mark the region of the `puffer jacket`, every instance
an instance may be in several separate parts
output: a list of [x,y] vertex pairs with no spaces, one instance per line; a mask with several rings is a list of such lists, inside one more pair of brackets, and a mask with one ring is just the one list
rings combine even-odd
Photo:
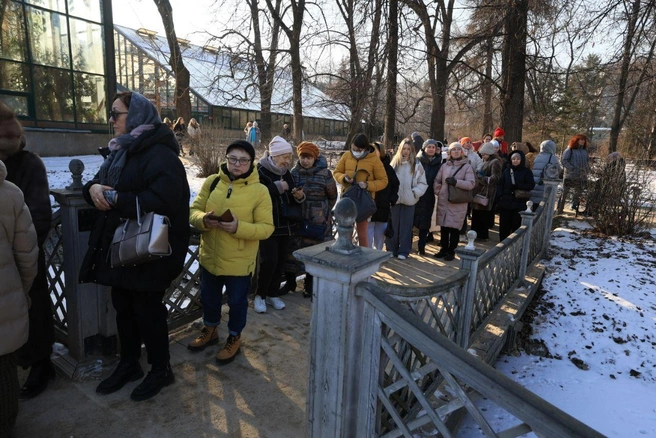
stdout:
[[433,189],[433,184],[441,165],[441,153],[438,151],[431,161],[422,149],[417,155],[417,159],[423,166],[426,176],[427,189],[415,205],[414,220],[413,225],[420,229],[429,229],[431,226],[431,221],[435,205],[435,193]]
[[[115,188],[118,193],[117,204],[109,211],[98,211],[96,221],[89,237],[89,248],[84,258],[80,271],[80,282],[90,282],[137,291],[166,290],[174,279],[182,272],[189,244],[190,229],[189,224],[189,202],[190,192],[184,167],[178,157],[179,146],[170,129],[164,124],[157,124],[154,129],[143,132],[128,148],[126,162]],[[137,195],[143,212],[153,212],[167,216],[170,222],[169,235],[169,242],[172,252],[170,256],[139,265],[111,268],[109,251],[114,232],[121,222],[121,218],[135,219],[137,214],[136,207]],[[90,186],[100,182],[98,174],[86,184],[82,192],[87,203],[93,205],[89,192]]]
[[27,342],[29,325],[28,313],[29,301],[29,291],[37,272],[38,249],[36,232],[28,209],[24,201],[23,194],[17,186],[6,180],[7,171],[4,164],[0,160],[0,229],[0,306],[0,356],[12,353]]
[[411,172],[411,167],[409,162],[401,162],[395,170],[400,183],[398,192],[399,196],[397,204],[412,206],[416,204],[420,198],[426,191],[427,188],[426,175],[422,165],[418,162],[415,163],[414,173]]
[[498,182],[501,177],[503,170],[503,165],[502,161],[497,154],[493,154],[487,161],[483,160],[483,164],[481,170],[476,174],[477,183],[474,191],[474,195],[479,194],[486,196],[489,201],[487,207],[476,203],[472,203],[472,208],[478,210],[491,211],[494,207],[494,203],[496,196]]
[[548,164],[552,164],[561,167],[557,156],[555,155],[556,151],[556,144],[551,141],[544,141],[540,147],[540,153],[535,158],[532,170],[535,186],[532,192],[530,200],[536,205],[540,203],[543,199],[545,187],[542,182],[544,169]]
[[342,186],[342,193],[351,185],[343,179],[347,175],[351,178],[355,177],[355,182],[367,181],[367,190],[375,200],[375,193],[385,188],[388,183],[388,178],[382,162],[373,151],[373,147],[369,147],[366,154],[361,159],[356,159],[349,150],[344,153],[337,164],[333,173],[334,179]]
[[[225,162],[221,167],[218,175],[214,175],[207,178],[190,208],[190,223],[196,228],[202,231],[200,249],[200,264],[213,275],[246,276],[254,272],[260,240],[267,239],[274,231],[271,199],[265,186],[259,183],[258,173],[254,168],[242,178],[231,180]],[[238,227],[235,233],[231,234],[219,228],[205,228],[203,218],[206,212],[213,211],[217,215],[222,215],[228,208],[238,221]],[[214,189],[210,190],[217,177],[219,180]]]
[[564,169],[564,179],[569,180],[586,180],[589,169],[589,158],[587,149],[581,148],[573,149],[568,147],[563,153],[561,159],[561,164]]
[[448,186],[446,179],[455,175],[457,181],[456,187],[466,190],[472,190],[476,183],[473,169],[466,159],[454,160],[450,159],[441,166],[434,182],[434,190],[438,197],[436,222],[439,226],[460,229],[462,226],[468,207],[468,203],[463,203],[453,204],[448,201]]
[[291,171],[292,175],[298,186],[302,186],[303,191],[306,197],[304,202],[301,204],[303,216],[310,224],[320,226],[329,226],[331,215],[331,211],[335,204],[337,199],[337,188],[336,183],[330,171],[327,167],[327,159],[321,154],[310,169],[304,169],[298,161],[295,166]]
[[[499,208],[503,210],[518,211],[525,210],[528,199],[517,199],[514,194],[515,189],[531,191],[535,185],[532,171],[526,167],[526,160],[522,151],[514,151],[513,153],[520,153],[521,159],[519,166],[510,166],[504,169],[503,173],[498,183],[497,192],[497,201]],[[514,174],[515,185],[512,184],[511,169]]]
[[[284,212],[290,206],[301,203],[305,200],[298,201],[292,196],[291,190],[297,185],[290,171],[285,171],[281,173],[279,169],[274,165],[270,159],[267,151],[257,165],[260,183],[264,185],[268,190],[272,204],[272,210],[274,229],[272,236],[290,236],[300,228],[300,224],[289,219],[284,216]],[[276,182],[281,181],[286,182],[289,188],[287,191],[281,192]]]

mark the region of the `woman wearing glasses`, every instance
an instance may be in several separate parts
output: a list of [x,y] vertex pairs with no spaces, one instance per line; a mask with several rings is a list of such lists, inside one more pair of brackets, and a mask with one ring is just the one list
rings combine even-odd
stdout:
[[190,210],[190,224],[202,231],[200,249],[201,279],[201,298],[203,305],[203,327],[199,336],[187,345],[190,351],[200,351],[219,342],[218,327],[221,320],[222,292],[225,286],[229,306],[228,335],[225,345],[215,357],[219,364],[229,364],[240,351],[241,333],[246,324],[250,283],[254,271],[260,241],[268,238],[274,230],[270,195],[265,186],[259,184],[259,176],[254,166],[255,150],[251,144],[243,140],[238,140],[228,146],[226,153],[226,161],[220,167],[219,173],[206,179]]
[[[174,377],[170,363],[167,320],[167,310],[162,300],[170,284],[182,271],[189,242],[189,188],[184,167],[178,157],[180,150],[171,130],[162,123],[154,105],[142,95],[134,92],[124,92],[116,95],[110,113],[110,120],[115,136],[109,143],[109,154],[94,179],[86,184],[83,191],[86,201],[100,211],[89,237],[89,248],[81,265],[80,282],[93,282],[111,287],[112,300],[116,313],[121,359],[112,375],[100,383],[95,392],[101,394],[109,394],[118,391],[127,383],[140,379],[144,374],[139,362],[142,342],[146,347],[148,362],[152,367],[146,378],[132,391],[131,398],[136,401],[145,400],[154,396],[164,387],[173,383]],[[170,221],[169,238],[172,255],[137,266],[111,267],[109,260],[109,248],[115,231],[123,218],[137,218],[137,197],[142,212],[154,212],[168,217]]]

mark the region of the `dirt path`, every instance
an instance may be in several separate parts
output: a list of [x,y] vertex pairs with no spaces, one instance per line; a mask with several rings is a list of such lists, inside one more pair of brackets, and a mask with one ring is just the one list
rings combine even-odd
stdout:
[[[310,301],[297,292],[283,297],[288,307],[280,312],[269,308],[268,314],[258,315],[250,307],[241,353],[232,364],[218,367],[213,357],[221,346],[212,346],[203,352],[191,353],[186,348],[186,343],[198,333],[191,327],[172,336],[171,349],[171,361],[177,381],[151,400],[137,403],[130,400],[129,395],[138,382],[131,383],[115,394],[100,396],[94,392],[99,380],[72,382],[59,376],[42,395],[32,400],[21,402],[19,416],[15,430],[15,437],[174,437],[277,437],[286,438],[305,435],[306,422],[305,410],[308,370],[308,359],[310,316]],[[227,336],[227,327],[223,322],[220,328],[221,345]],[[223,320],[227,320],[227,309],[225,305]],[[142,365],[147,366],[144,353]],[[21,372],[22,381],[27,376]]]

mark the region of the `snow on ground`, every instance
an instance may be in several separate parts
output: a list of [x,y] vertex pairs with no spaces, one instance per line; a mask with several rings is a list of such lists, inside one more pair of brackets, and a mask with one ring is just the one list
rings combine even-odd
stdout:
[[[651,230],[651,237],[627,240],[592,235],[588,224],[580,221],[572,221],[554,231],[551,243],[553,257],[546,262],[547,270],[542,286],[546,292],[538,301],[532,326],[531,344],[549,352],[547,357],[531,355],[522,350],[521,356],[500,356],[496,366],[498,370],[556,406],[605,435],[612,437],[656,436],[656,280],[656,244],[653,239],[656,230]],[[482,402],[486,415],[495,430],[517,424],[518,420],[486,402]],[[483,436],[476,424],[468,421],[461,431],[465,437]]]
[[[85,183],[93,178],[103,161],[102,155],[92,155],[61,157],[41,157],[46,167],[49,183],[51,189],[60,188],[64,188],[72,183],[69,167],[70,160],[79,159],[84,163],[85,167],[83,174],[83,183]],[[204,179],[197,177],[199,170],[193,161],[182,158],[181,160],[185,166],[191,193],[190,204],[201,189]]]
[[[656,270],[656,229],[650,231],[651,238],[623,240],[592,235],[590,224],[582,221],[572,221],[555,230],[552,239],[552,258],[546,262],[547,270],[543,283],[544,294],[537,304],[531,339],[550,353],[546,358],[523,353],[519,356],[500,356],[497,369],[561,409],[609,437],[656,436],[656,283],[654,277]],[[89,156],[44,158],[51,188],[63,188],[71,183],[68,164],[74,157],[85,163],[84,181],[91,179],[103,161],[100,155]],[[480,405],[495,431],[518,423],[517,419],[483,401]],[[186,169],[191,190],[190,203],[199,191],[204,179],[197,177],[198,169],[190,160],[182,159]],[[473,437],[482,435],[477,426],[468,420],[458,436]]]

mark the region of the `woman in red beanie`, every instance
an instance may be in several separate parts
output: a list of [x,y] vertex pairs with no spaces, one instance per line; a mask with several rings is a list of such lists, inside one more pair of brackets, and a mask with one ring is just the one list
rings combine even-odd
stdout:
[[498,141],[500,147],[498,152],[499,156],[505,159],[507,158],[509,150],[508,147],[508,143],[504,140],[505,136],[505,131],[501,127],[497,127],[494,132],[494,140]]

